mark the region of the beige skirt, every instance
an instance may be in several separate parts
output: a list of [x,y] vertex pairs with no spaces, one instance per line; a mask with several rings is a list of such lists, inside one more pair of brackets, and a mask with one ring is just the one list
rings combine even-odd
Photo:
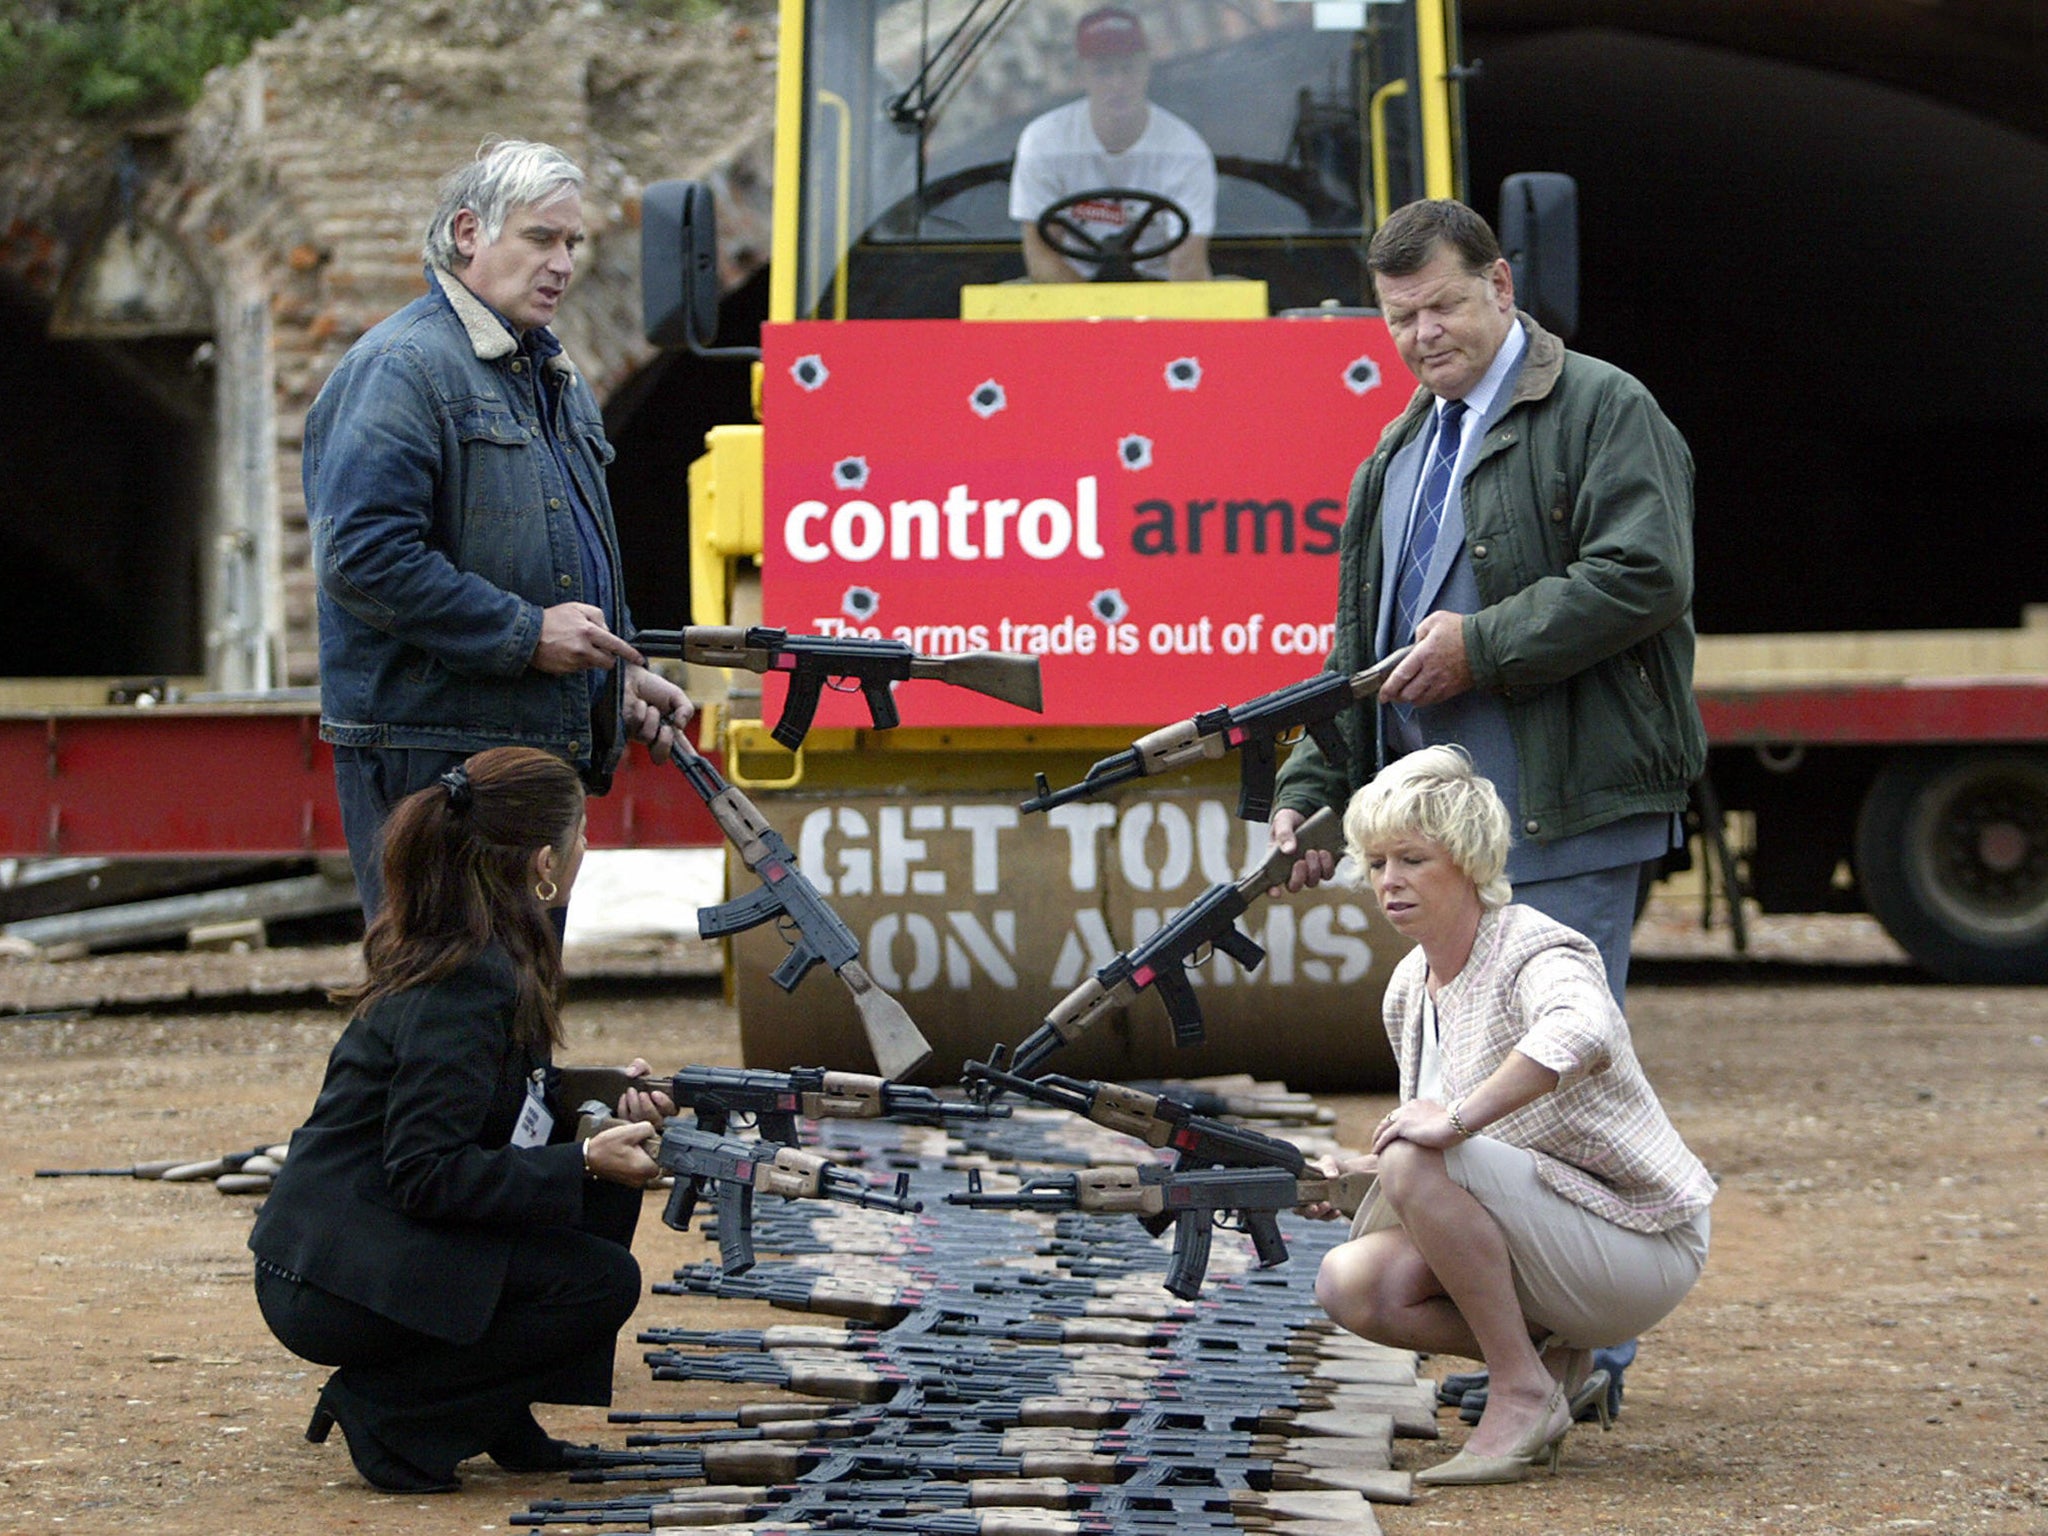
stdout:
[[[1490,1137],[1478,1136],[1445,1150],[1447,1173],[1491,1214],[1506,1238],[1517,1295],[1523,1312],[1535,1329],[1556,1335],[1570,1348],[1615,1346],[1639,1336],[1674,1310],[1700,1277],[1709,1248],[1710,1219],[1707,1209],[1664,1233],[1648,1234],[1621,1227],[1559,1195],[1539,1179],[1533,1154]],[[1353,1238],[1401,1225],[1398,1217],[1376,1188],[1353,1219]]]

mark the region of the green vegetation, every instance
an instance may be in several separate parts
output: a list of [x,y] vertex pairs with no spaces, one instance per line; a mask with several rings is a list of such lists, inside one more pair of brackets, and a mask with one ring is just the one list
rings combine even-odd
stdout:
[[[54,112],[93,118],[118,118],[188,106],[198,97],[208,70],[245,59],[253,42],[281,32],[299,18],[331,15],[346,9],[351,0],[0,0],[0,118]],[[703,22],[729,8],[741,14],[773,12],[772,0],[603,0],[610,10],[686,23]]]
[[613,0],[613,8],[629,13],[636,13],[665,20],[688,23],[706,20],[722,8],[721,0]]
[[49,0],[32,2],[0,18],[0,93],[19,107],[36,101],[83,116],[116,116],[186,105],[196,99],[207,71],[245,58],[253,41],[278,33],[300,16],[329,14],[344,8],[345,0]]

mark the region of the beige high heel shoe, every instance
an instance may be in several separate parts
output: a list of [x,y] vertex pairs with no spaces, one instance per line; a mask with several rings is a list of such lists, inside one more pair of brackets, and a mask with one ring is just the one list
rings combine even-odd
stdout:
[[1414,1474],[1415,1483],[1431,1486],[1471,1486],[1512,1483],[1524,1480],[1532,1464],[1545,1459],[1554,1475],[1557,1469],[1563,1441],[1574,1423],[1562,1385],[1554,1387],[1541,1417],[1506,1452],[1496,1455],[1477,1455],[1462,1449],[1449,1460]]
[[[1571,1349],[1566,1352],[1560,1379],[1566,1390],[1568,1404],[1573,1422],[1580,1422],[1590,1417],[1597,1417],[1603,1432],[1610,1431],[1612,1422],[1609,1405],[1610,1373],[1604,1369],[1592,1369],[1593,1351],[1589,1349]],[[1553,1334],[1542,1340],[1538,1347],[1548,1365],[1551,1360],[1551,1351],[1562,1347],[1560,1337]],[[1585,1373],[1574,1384],[1573,1375],[1581,1370]]]
[[1574,1423],[1588,1416],[1588,1410],[1596,1417],[1603,1432],[1611,1431],[1612,1419],[1609,1405],[1610,1375],[1605,1369],[1598,1369],[1591,1372],[1567,1400]]

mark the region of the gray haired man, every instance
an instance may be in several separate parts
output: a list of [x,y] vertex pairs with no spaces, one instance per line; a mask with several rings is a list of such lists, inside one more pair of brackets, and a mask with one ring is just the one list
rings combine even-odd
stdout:
[[381,901],[378,837],[391,806],[474,752],[497,745],[534,745],[575,763],[592,793],[602,793],[629,738],[663,753],[692,706],[678,687],[648,670],[634,646],[604,468],[613,456],[592,391],[549,330],[584,243],[580,168],[544,143],[492,141],[445,182],[425,239],[427,292],[362,336],[330,377],[307,417],[302,470],[318,580],[323,739],[334,744],[344,831],[367,916]]

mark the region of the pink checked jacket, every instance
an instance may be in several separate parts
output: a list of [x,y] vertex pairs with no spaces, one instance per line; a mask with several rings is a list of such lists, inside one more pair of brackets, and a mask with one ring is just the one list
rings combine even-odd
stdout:
[[[1515,1050],[1560,1074],[1556,1090],[1484,1127],[1484,1135],[1533,1152],[1541,1182],[1568,1200],[1624,1228],[1647,1233],[1663,1232],[1689,1219],[1713,1200],[1716,1184],[1667,1118],[1633,1051],[1628,1025],[1608,990],[1601,955],[1588,939],[1531,908],[1511,905],[1484,915],[1471,956],[1462,971],[1437,993],[1444,1092],[1452,1100],[1471,1093]],[[1398,963],[1384,999],[1384,1022],[1399,1068],[1402,1101],[1415,1097],[1425,1015],[1426,958],[1418,947]]]

